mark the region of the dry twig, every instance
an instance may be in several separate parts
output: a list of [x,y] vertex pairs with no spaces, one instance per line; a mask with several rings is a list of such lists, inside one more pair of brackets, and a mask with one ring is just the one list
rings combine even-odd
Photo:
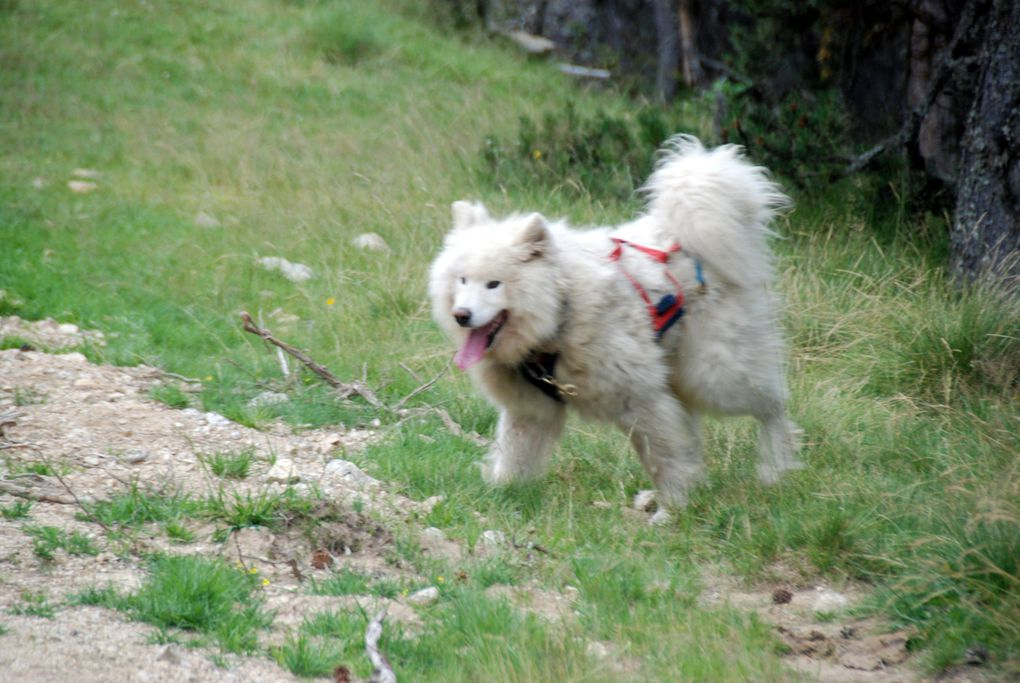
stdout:
[[298,360],[329,385],[338,390],[341,398],[348,398],[353,395],[359,395],[375,408],[384,408],[383,404],[374,393],[362,382],[357,381],[348,383],[342,382],[337,378],[326,368],[316,362],[304,352],[276,338],[270,331],[255,324],[248,312],[241,312],[240,316],[242,320],[244,330],[260,337]]
[[382,610],[375,615],[366,628],[365,641],[366,649],[370,660],[374,668],[372,676],[368,679],[368,683],[397,683],[397,678],[391,666],[385,656],[379,651],[378,642],[382,634],[382,623],[386,615],[386,611]]

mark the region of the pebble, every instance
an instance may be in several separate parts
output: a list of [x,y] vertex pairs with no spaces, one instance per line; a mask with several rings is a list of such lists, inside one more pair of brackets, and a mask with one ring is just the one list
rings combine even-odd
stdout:
[[333,459],[325,466],[324,473],[324,477],[338,483],[359,488],[373,487],[379,485],[378,481],[366,473],[353,463],[342,459]]
[[196,215],[194,221],[196,226],[202,228],[217,228],[221,225],[220,221],[210,214],[200,210]]
[[259,394],[250,400],[247,405],[252,408],[256,408],[283,404],[289,401],[289,397],[283,393],[270,391],[266,391]]
[[493,550],[502,548],[506,545],[507,541],[505,534],[503,532],[496,530],[487,530],[482,532],[479,541],[482,547],[488,550]]
[[431,605],[439,601],[440,595],[438,588],[431,586],[415,592],[406,599],[407,603],[414,606],[423,607]]
[[301,475],[297,470],[293,461],[285,458],[279,458],[265,475],[266,482],[285,484],[301,481]]
[[307,281],[313,277],[313,271],[309,266],[299,263],[293,263],[281,257],[263,257],[258,260],[258,264],[266,270],[275,271],[279,271],[286,279],[296,283]]
[[839,593],[823,587],[817,587],[815,598],[811,609],[815,612],[834,612],[839,611],[845,608],[849,605],[849,600],[843,595]]
[[376,233],[371,232],[362,233],[353,238],[352,243],[357,248],[368,251],[387,252],[391,251],[390,247],[382,237]]

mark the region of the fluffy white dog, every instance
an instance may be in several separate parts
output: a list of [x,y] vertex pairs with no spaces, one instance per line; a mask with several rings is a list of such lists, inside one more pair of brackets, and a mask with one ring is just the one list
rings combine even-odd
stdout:
[[783,343],[777,324],[777,303],[770,290],[774,270],[767,242],[773,212],[788,201],[763,169],[749,164],[734,145],[707,150],[693,137],[673,138],[645,187],[649,203],[643,216],[616,228],[575,230],[535,213],[494,220],[481,204],[453,203],[453,227],[431,269],[429,286],[435,320],[459,346],[454,359],[500,410],[496,440],[481,469],[487,481],[496,484],[540,476],[545,472],[570,407],[591,418],[610,421],[626,432],[658,491],[659,503],[682,507],[704,470],[699,440],[700,414],[753,415],[761,424],[759,476],[764,483],[775,483],[783,472],[803,466],[794,454],[796,428],[787,418]]

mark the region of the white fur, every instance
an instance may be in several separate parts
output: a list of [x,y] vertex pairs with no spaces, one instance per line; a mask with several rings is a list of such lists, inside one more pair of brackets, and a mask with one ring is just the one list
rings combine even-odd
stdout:
[[[500,412],[495,444],[482,466],[485,479],[496,484],[543,475],[562,430],[568,405],[587,417],[613,422],[626,432],[665,503],[682,507],[689,490],[704,476],[699,441],[700,414],[752,415],[761,422],[759,477],[765,484],[777,481],[782,472],[803,466],[794,454],[796,428],[785,416],[784,347],[776,321],[777,303],[769,288],[773,279],[768,223],[786,199],[763,169],[749,165],[734,145],[707,150],[691,137],[672,139],[646,186],[648,206],[644,215],[615,229],[574,230],[534,214],[493,219],[482,205],[458,202],[453,205],[454,226],[431,269],[429,286],[435,320],[459,346],[472,328],[485,327],[505,310],[509,317],[480,362],[468,369],[474,380]],[[684,316],[656,343],[647,309],[621,267],[638,280],[655,300],[673,290],[659,263],[629,248],[618,263],[611,262],[611,235],[662,249],[679,242],[683,250],[672,256],[667,267],[681,283],[687,301]],[[577,388],[563,405],[542,394],[522,377],[517,367],[533,352],[557,353],[556,382]],[[698,287],[694,260],[701,262],[707,287]],[[462,328],[453,312],[470,313],[470,322]]]

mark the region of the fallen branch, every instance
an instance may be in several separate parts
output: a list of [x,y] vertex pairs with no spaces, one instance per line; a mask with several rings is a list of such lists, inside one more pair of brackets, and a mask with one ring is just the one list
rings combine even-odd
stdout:
[[425,408],[403,409],[397,413],[403,418],[406,419],[431,415],[435,415],[440,418],[447,430],[456,436],[467,439],[479,446],[485,447],[489,445],[489,440],[473,431],[471,432],[467,431],[452,418],[447,411],[441,408],[433,407],[423,407]]
[[95,513],[87,507],[78,497],[70,486],[66,483],[52,463],[48,463],[53,475],[72,498],[74,502],[85,515],[104,529],[110,535],[113,530],[95,515]]
[[374,618],[370,621],[366,629],[365,642],[367,652],[374,669],[367,683],[397,683],[396,675],[388,661],[379,650],[378,642],[382,634],[382,623],[386,615],[385,609],[376,614]]
[[395,404],[393,411],[399,411],[408,400],[421,393],[429,389],[443,376],[448,372],[452,361],[448,361],[445,367],[437,375],[408,394]]
[[35,491],[30,487],[21,486],[6,480],[0,480],[0,493],[5,493],[16,497],[38,502],[58,504],[68,504],[73,505],[78,502],[73,498],[39,491]]
[[260,337],[265,341],[275,346],[298,360],[314,373],[340,393],[341,398],[347,398],[353,395],[359,395],[375,408],[384,408],[383,404],[374,393],[364,383],[356,381],[349,383],[342,382],[331,373],[323,366],[317,363],[304,352],[278,339],[267,330],[255,324],[248,312],[241,312],[240,316],[242,320],[244,330]]

